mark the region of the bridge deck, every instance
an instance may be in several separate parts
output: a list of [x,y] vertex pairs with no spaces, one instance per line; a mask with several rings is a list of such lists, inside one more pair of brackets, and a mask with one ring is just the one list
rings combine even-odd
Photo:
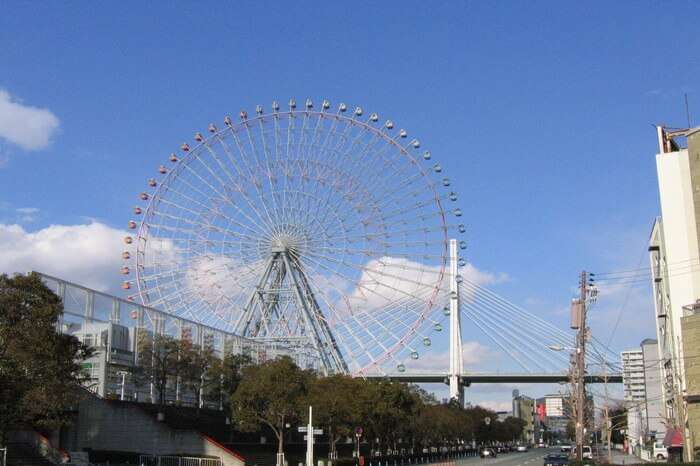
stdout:
[[[557,383],[570,381],[570,375],[566,373],[545,373],[505,374],[473,373],[461,375],[461,380],[464,385],[468,386],[474,383],[490,384],[507,383]],[[447,383],[448,377],[448,373],[391,373],[384,375],[367,375],[366,378],[386,378],[393,380],[411,383]],[[585,377],[585,383],[605,383],[606,379],[610,383],[622,383],[622,375],[618,373],[610,374],[587,374]]]

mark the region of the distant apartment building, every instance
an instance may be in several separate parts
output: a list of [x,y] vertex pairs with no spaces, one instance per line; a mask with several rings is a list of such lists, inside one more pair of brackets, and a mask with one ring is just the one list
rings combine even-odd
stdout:
[[522,442],[531,444],[535,442],[535,403],[534,399],[524,395],[520,395],[517,390],[513,392],[513,416],[523,420],[525,424],[522,432],[520,441]]
[[549,394],[536,400],[536,411],[537,417],[536,421],[537,441],[543,441],[562,440],[566,439],[567,433],[567,426],[571,417],[569,401],[562,394]]
[[659,389],[664,409],[664,416],[669,426],[666,442],[683,437],[686,460],[691,459],[694,444],[699,444],[698,429],[697,408],[688,405],[700,395],[697,384],[690,386],[686,373],[689,363],[686,353],[691,347],[684,341],[697,339],[698,329],[692,325],[683,326],[683,317],[693,315],[694,304],[700,299],[700,127],[673,131],[663,127],[657,127],[659,150],[656,160],[661,210],[661,215],[654,224],[649,243],[650,262],[654,299],[658,346],[658,361],[661,385]]
[[664,423],[665,418],[662,398],[657,341],[652,339],[644,339],[639,348],[621,352],[623,379],[624,402],[627,409],[627,436],[632,446],[643,445],[657,439],[663,439],[666,429]]
[[644,361],[642,349],[638,349],[628,350],[621,353],[623,373],[623,390],[625,403],[631,404],[643,402],[645,398],[644,371]]

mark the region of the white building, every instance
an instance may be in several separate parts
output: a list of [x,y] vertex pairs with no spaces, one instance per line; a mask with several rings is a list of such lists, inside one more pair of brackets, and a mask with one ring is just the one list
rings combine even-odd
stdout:
[[624,351],[621,353],[623,376],[624,400],[626,404],[637,404],[645,400],[645,387],[644,360],[642,348]]
[[665,412],[661,392],[661,384],[658,354],[658,346],[656,340],[646,339],[641,342],[640,348],[621,352],[623,375],[624,402],[627,409],[627,433],[631,446],[642,445],[653,440],[663,440],[666,429],[664,424],[665,418]]
[[643,407],[645,399],[645,385],[643,352],[640,347],[639,349],[628,350],[621,353],[623,376],[623,384],[624,402],[627,409],[627,437],[631,447],[643,444],[645,428],[644,427],[645,421],[643,411]]
[[561,417],[565,416],[564,409],[564,399],[562,395],[558,394],[551,394],[549,395],[545,395],[545,410],[546,416],[551,417]]
[[[686,130],[670,131],[658,126],[659,152],[656,157],[661,209],[661,217],[657,218],[652,231],[649,248],[657,327],[658,361],[662,386],[660,390],[668,423],[677,427],[687,424],[683,417],[684,407],[681,400],[685,393],[686,387],[681,320],[685,307],[696,302],[700,296],[700,202],[700,127]],[[682,148],[678,142],[687,139],[688,148]],[[689,431],[684,429],[685,438],[689,437]]]

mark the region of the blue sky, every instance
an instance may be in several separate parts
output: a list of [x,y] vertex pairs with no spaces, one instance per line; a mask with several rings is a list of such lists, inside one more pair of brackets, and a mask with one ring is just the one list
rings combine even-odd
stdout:
[[[0,224],[19,224],[4,244],[29,248],[24,256],[0,263],[0,272],[45,265],[54,256],[54,266],[75,267],[77,279],[90,275],[65,239],[66,252],[39,254],[32,235],[54,225],[85,225],[93,219],[112,228],[124,228],[139,194],[168,154],[211,121],[220,122],[224,115],[294,97],[360,105],[393,120],[421,138],[454,181],[468,225],[469,259],[481,270],[510,277],[495,287],[500,294],[563,326],[579,270],[607,271],[646,266],[645,243],[654,217],[659,213],[654,157],[656,146],[653,124],[686,125],[683,95],[687,92],[692,112],[700,119],[698,36],[692,20],[700,15],[700,4],[692,2],[594,2],[561,4],[554,2],[227,2],[112,3],[4,2],[0,27],[0,100],[39,109],[37,127],[18,128],[0,111]],[[619,314],[621,323],[614,340],[618,350],[654,334],[648,289],[608,289],[593,315],[594,329],[606,341]],[[93,240],[93,253],[111,243]]]

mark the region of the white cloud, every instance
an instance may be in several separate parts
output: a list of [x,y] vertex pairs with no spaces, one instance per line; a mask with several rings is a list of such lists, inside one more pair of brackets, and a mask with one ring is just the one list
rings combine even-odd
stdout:
[[[354,284],[354,291],[348,294],[348,299],[355,312],[371,311],[394,305],[397,301],[418,300],[429,302],[433,295],[436,286],[441,292],[433,302],[444,302],[449,288],[449,266],[440,279],[440,266],[428,265],[398,257],[384,256],[377,259],[370,260],[365,266],[357,282],[337,289],[352,289]],[[457,272],[467,280],[477,285],[488,285],[500,283],[508,280],[508,275],[504,273],[496,274],[479,270],[469,262]]]
[[505,273],[495,273],[487,272],[477,269],[472,263],[468,263],[461,269],[460,274],[467,280],[479,285],[491,285],[505,282],[509,280],[509,276]]
[[40,209],[32,207],[23,207],[15,209],[16,215],[17,213],[19,223],[29,223],[35,221],[40,211]]
[[123,246],[124,232],[97,222],[81,225],[52,225],[34,232],[27,231],[20,225],[0,224],[0,273],[28,272],[32,270],[42,272],[100,290],[113,290],[120,281],[119,268],[122,262],[119,254]]
[[48,109],[24,105],[12,97],[6,90],[0,89],[0,137],[27,150],[39,150],[47,147],[60,124],[59,119]]

